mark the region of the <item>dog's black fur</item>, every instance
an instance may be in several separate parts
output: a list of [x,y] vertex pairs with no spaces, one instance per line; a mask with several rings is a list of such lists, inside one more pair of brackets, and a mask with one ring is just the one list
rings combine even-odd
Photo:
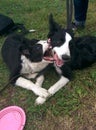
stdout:
[[[43,59],[44,55],[45,52],[48,51],[49,45],[46,40],[29,39],[24,37],[24,34],[12,34],[14,35],[9,35],[6,39],[3,45],[1,50],[2,52],[2,56],[4,61],[7,65],[9,69],[10,73],[10,80],[12,84],[25,88],[31,90],[37,95],[42,96],[40,97],[47,95],[48,93],[46,89],[41,88],[42,84],[44,80],[44,77],[42,72],[47,68],[50,62]],[[36,78],[36,83],[34,83],[29,80],[27,80],[31,78]]]
[[96,62],[96,37],[92,36],[74,37],[72,30],[65,29],[60,26],[60,25],[55,22],[52,16],[53,15],[50,15],[49,20],[49,26],[48,41],[50,45],[51,43],[53,53],[54,65],[55,68],[57,72],[60,76],[60,79],[53,85],[48,89],[48,93],[49,93],[46,98],[39,97],[36,99],[36,103],[39,104],[43,104],[46,100],[46,99],[52,95],[53,95],[59,90],[67,84],[71,79],[73,77],[72,72],[74,70],[79,69],[83,69],[87,67],[92,65],[92,64]]
[[[3,46],[2,51],[2,55],[4,60],[8,66],[10,70],[11,74],[10,76],[11,78],[17,75],[14,82],[15,84],[24,88],[32,90],[35,94],[39,96],[36,100],[36,104],[43,104],[49,96],[54,95],[57,91],[63,87],[69,82],[72,77],[72,71],[78,69],[83,69],[91,65],[96,62],[96,37],[92,36],[74,37],[74,36],[71,30],[63,29],[60,25],[55,22],[52,16],[53,15],[50,15],[49,22],[50,27],[48,35],[48,43],[51,47],[52,45],[53,56],[53,60],[51,59],[54,63],[55,68],[60,77],[59,81],[58,81],[47,90],[49,91],[37,86],[39,85],[41,86],[43,82],[43,78],[42,76],[38,78],[36,83],[34,84],[30,82],[21,76],[17,76],[22,73],[21,72],[23,66],[24,67],[25,66],[21,64],[25,61],[30,66],[29,69],[32,65],[31,71],[33,71],[28,73],[34,75],[35,72],[37,76],[37,74],[36,70],[40,67],[39,72],[43,69],[45,69],[47,65],[48,67],[49,62],[48,60],[48,63],[42,62],[42,58],[44,54],[42,50],[42,48],[41,44],[35,44],[38,43],[38,40],[34,39],[33,40],[29,40],[21,36],[15,35],[8,37]],[[34,63],[38,64],[37,69],[36,67],[34,71],[33,70],[34,68]],[[46,59],[44,60],[48,59],[50,58],[44,58]],[[23,54],[23,58],[21,57]]]
[[42,59],[43,54],[42,47],[40,44],[35,44],[40,40],[34,39],[30,40],[30,39],[24,37],[23,35],[19,34],[14,34],[7,37],[9,38],[6,39],[2,48],[2,56],[4,60],[4,61],[7,65],[10,71],[10,79],[12,79],[15,75],[16,77],[12,82],[14,83],[16,79],[20,76],[20,71],[22,67],[21,63],[22,63],[21,59],[21,55],[25,55],[26,57],[27,58],[31,60],[29,61],[36,62],[40,62]]
[[65,62],[63,66],[59,67],[61,69],[62,73],[62,75],[69,79],[71,79],[72,75],[72,70],[81,69],[85,68],[91,65],[96,62],[96,37],[92,36],[86,36],[78,37],[74,37],[74,36],[71,30],[63,29],[60,25],[55,22],[52,16],[50,16],[49,22],[50,28],[48,36],[48,39],[49,37],[51,42],[52,48],[57,47],[59,47],[63,45],[66,40],[65,36],[67,32],[72,38],[69,43],[70,57],[69,55],[70,60],[66,61],[68,59],[64,59],[62,55],[62,60],[64,60]]

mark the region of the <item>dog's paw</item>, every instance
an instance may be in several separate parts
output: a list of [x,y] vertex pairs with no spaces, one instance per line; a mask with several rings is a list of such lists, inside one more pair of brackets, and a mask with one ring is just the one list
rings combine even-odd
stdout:
[[35,87],[34,92],[35,94],[43,98],[46,98],[48,95],[49,94],[47,90],[43,88],[39,87]]
[[54,90],[55,89],[51,88],[49,89],[48,90],[49,96],[55,95],[54,94]]
[[35,105],[42,105],[46,100],[46,98],[38,97],[35,102]]

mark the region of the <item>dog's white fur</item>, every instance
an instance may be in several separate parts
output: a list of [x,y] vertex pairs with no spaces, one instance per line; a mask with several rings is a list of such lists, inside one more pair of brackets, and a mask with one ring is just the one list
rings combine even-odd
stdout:
[[28,79],[33,79],[37,76],[38,72],[42,70],[42,68],[45,68],[49,63],[43,60],[42,61],[42,62],[37,63],[33,63],[23,55],[21,57],[22,63],[22,67],[21,74],[24,74],[26,78],[29,78],[27,79],[23,78],[24,77],[19,77],[16,82],[15,85],[19,86],[23,88],[25,88],[29,90],[32,90],[35,94],[40,96],[42,97],[46,97],[48,94],[47,90],[43,88],[41,88],[42,84],[44,80],[44,76],[42,75],[37,78],[36,77],[36,81],[35,85],[32,81],[29,81]]
[[[38,104],[36,105],[43,104],[46,100],[47,98],[53,95],[58,91],[69,82],[69,79],[63,76],[60,76],[62,77],[58,80],[60,81],[58,81],[48,89],[48,95],[45,97],[39,97],[37,98],[35,103]],[[64,44],[63,45],[59,47],[54,47],[53,49],[53,53],[55,51],[57,55],[58,53],[58,56],[61,60],[61,56],[65,54],[69,56],[70,56],[69,43],[72,38],[71,37],[68,33],[66,33],[65,40]],[[57,64],[54,64],[55,67],[57,72],[61,75],[62,72],[61,72],[60,68],[55,65]]]
[[55,53],[58,54],[59,59],[62,59],[61,55],[62,57],[62,55],[66,55],[70,56],[69,43],[69,42],[72,38],[71,37],[67,32],[65,38],[66,39],[65,43],[61,46],[59,47],[55,47],[54,46],[53,51],[57,52]]
[[[37,63],[34,63],[32,62],[23,55],[21,56],[22,64],[21,74],[26,75],[24,76],[28,79],[26,79],[22,77],[19,77],[16,81],[15,85],[19,86],[26,89],[31,90],[37,95],[41,97],[46,98],[49,94],[47,90],[43,88],[41,88],[44,80],[44,76],[42,75],[40,75],[40,76],[36,78],[36,83],[34,84],[32,81],[28,80],[29,79],[33,78],[32,79],[36,77],[38,75],[38,71],[39,72],[49,64],[49,61],[46,61],[42,59],[42,61]],[[48,46],[48,45],[47,41],[42,41],[44,40],[40,41],[36,44],[41,44],[43,48],[43,53],[47,50]]]
[[64,86],[69,82],[69,80],[63,76],[58,80],[60,81],[58,81],[52,86],[48,89],[49,96],[48,94],[44,99],[43,97],[39,97],[37,98],[35,103],[38,104],[36,105],[43,104],[45,102],[48,97],[52,96]]

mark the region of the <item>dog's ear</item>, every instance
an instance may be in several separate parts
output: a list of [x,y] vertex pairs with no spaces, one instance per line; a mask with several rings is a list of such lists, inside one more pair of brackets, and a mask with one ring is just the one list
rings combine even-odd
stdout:
[[24,41],[23,42],[23,43],[20,47],[20,49],[21,53],[27,56],[30,55],[30,47],[32,50],[33,46],[40,40],[34,39],[28,40],[28,39]]
[[53,36],[55,32],[61,29],[61,26],[57,23],[54,21],[53,16],[51,13],[49,16],[49,29],[48,38],[52,38],[50,37]]

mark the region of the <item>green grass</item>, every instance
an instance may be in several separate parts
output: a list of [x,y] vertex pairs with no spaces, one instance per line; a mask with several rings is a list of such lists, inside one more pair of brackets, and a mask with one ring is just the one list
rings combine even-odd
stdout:
[[[0,95],[0,109],[10,105],[16,105],[20,106],[24,109],[26,113],[27,119],[26,125],[24,130],[60,130],[58,129],[65,130],[95,130],[96,128],[96,64],[95,64],[88,68],[82,71],[78,71],[80,70],[74,72],[74,77],[72,81],[66,85],[66,87],[61,90],[48,100],[44,105],[40,106],[35,106],[34,103],[36,97],[32,92],[18,87],[14,87],[11,85],[2,93]],[[55,1],[46,0],[0,0],[0,13],[2,13],[11,17],[15,22],[20,23],[24,23],[25,26],[29,29],[34,29],[38,30],[34,33],[28,35],[27,37],[32,38],[47,39],[48,27],[48,14],[53,13],[55,20],[63,26],[66,27],[66,6],[65,1],[61,0],[53,0]],[[89,5],[86,27],[84,30],[80,31],[76,31],[75,33],[80,36],[87,35],[92,35],[96,36],[96,1],[94,0],[90,0]],[[0,55],[0,89],[4,87],[8,81],[9,73],[9,72]],[[48,88],[58,80],[58,77],[54,71],[54,70],[49,71],[51,72],[47,72],[45,81],[43,85],[43,87]],[[5,37],[0,37],[0,49],[4,43]]]

